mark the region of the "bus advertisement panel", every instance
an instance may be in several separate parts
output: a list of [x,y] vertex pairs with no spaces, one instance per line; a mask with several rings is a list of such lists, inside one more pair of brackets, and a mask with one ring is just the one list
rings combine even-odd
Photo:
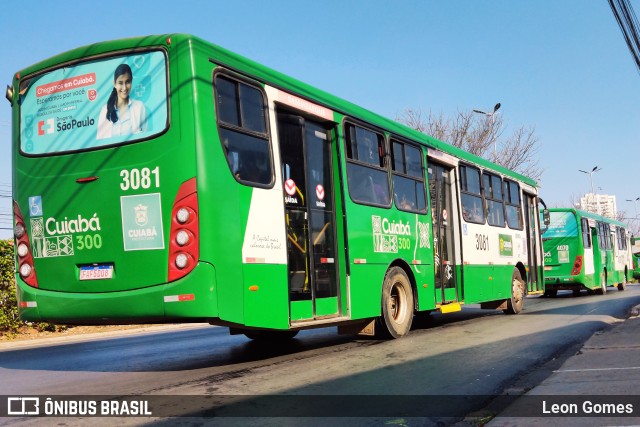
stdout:
[[[167,103],[165,57],[161,51],[156,51],[89,61],[60,68],[37,75],[21,83],[20,134],[20,150],[27,155],[41,155],[90,149],[150,137],[163,131],[167,125]],[[126,100],[127,109],[117,106]]]

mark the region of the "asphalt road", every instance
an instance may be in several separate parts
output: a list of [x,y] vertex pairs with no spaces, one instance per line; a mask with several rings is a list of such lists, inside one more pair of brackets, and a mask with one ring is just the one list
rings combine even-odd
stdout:
[[[400,340],[384,341],[337,335],[335,328],[302,331],[293,341],[280,345],[260,345],[242,336],[230,336],[225,328],[198,325],[174,330],[150,331],[105,339],[55,340],[42,345],[31,343],[9,348],[0,346],[0,395],[147,396],[170,396],[158,404],[160,419],[131,418],[120,421],[122,425],[176,423],[163,415],[184,415],[194,417],[178,419],[184,425],[214,424],[227,425],[232,421],[242,425],[324,425],[342,420],[349,425],[426,425],[437,422],[447,425],[460,420],[461,415],[481,409],[495,396],[507,391],[517,393],[535,385],[595,332],[623,319],[630,308],[640,303],[640,285],[631,285],[623,293],[611,288],[605,296],[574,296],[562,292],[555,298],[528,297],[523,314],[513,316],[466,306],[463,312],[417,319],[409,336]],[[201,418],[203,405],[231,396],[241,396],[250,404],[230,405],[205,415],[239,416],[251,407],[251,418]],[[45,419],[4,419],[9,424],[46,425]],[[83,425],[88,419],[58,419],[68,425]],[[285,400],[265,401],[256,396],[287,396]],[[448,405],[454,408],[451,419],[441,417],[447,410]],[[114,419],[104,418],[102,422],[109,425]],[[203,401],[205,396],[221,399]],[[175,398],[184,395],[193,396],[187,399]],[[326,418],[347,416],[354,418]]]

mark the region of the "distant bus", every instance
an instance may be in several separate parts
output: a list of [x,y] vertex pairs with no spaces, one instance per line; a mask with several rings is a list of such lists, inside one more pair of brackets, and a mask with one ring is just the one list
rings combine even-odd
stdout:
[[635,253],[632,255],[633,267],[633,271],[632,275],[634,279],[639,280],[640,278],[640,253]]
[[72,324],[101,324],[167,322],[209,322],[256,339],[293,337],[300,329],[339,325],[341,330],[401,337],[409,332],[415,313],[458,311],[466,303],[516,314],[522,310],[525,294],[543,292],[542,263],[537,186],[533,180],[465,152],[193,36],[177,34],[112,41],[79,48],[40,62],[17,73],[6,95],[13,107],[14,206],[18,296],[21,319]]
[[581,290],[585,289],[590,293],[605,294],[608,286],[617,286],[620,291],[624,290],[631,273],[632,265],[629,236],[624,223],[592,213],[575,209],[549,208],[550,223],[544,231],[542,237],[544,250],[545,276],[545,296],[555,296],[558,290],[572,290],[575,295],[579,295]]
[[632,275],[635,280],[640,280],[640,237],[633,237],[631,240],[632,244],[631,248],[632,254],[633,267],[633,271]]

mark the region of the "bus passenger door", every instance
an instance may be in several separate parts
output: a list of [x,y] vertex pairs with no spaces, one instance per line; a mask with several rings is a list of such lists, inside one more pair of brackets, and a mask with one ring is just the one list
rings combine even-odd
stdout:
[[527,289],[529,293],[544,292],[544,287],[539,274],[539,268],[541,264],[539,257],[539,243],[540,235],[537,231],[537,222],[539,217],[536,209],[535,196],[534,196],[523,191],[524,210],[527,245],[528,260]]
[[457,281],[456,248],[454,234],[454,228],[456,220],[453,209],[453,192],[452,187],[455,182],[453,168],[443,165],[431,163],[428,168],[430,198],[433,226],[434,254],[435,280],[435,296],[437,304],[442,304],[459,301],[459,298],[456,285]]
[[330,130],[320,123],[298,116],[280,112],[277,116],[278,132],[281,156],[287,238],[289,302],[291,322],[339,316],[337,268],[336,263],[335,216],[334,191],[332,176],[332,148]]
[[595,222],[595,227],[591,229],[592,231],[593,253],[593,283],[590,284],[591,287],[598,287],[601,283],[601,279],[603,272],[606,260],[606,252],[603,248],[606,243],[601,241],[602,234],[600,228],[601,227],[599,222]]

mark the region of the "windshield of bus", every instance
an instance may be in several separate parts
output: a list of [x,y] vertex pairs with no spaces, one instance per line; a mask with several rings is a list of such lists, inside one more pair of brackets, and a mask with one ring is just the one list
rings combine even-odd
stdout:
[[547,239],[565,237],[574,237],[578,236],[577,220],[573,212],[556,212],[550,211],[550,223],[542,236],[543,239]]
[[20,89],[20,147],[22,152],[28,155],[39,155],[86,150],[125,143],[148,138],[164,131],[168,125],[166,57],[162,51],[148,51],[91,60],[55,69],[22,81]]

